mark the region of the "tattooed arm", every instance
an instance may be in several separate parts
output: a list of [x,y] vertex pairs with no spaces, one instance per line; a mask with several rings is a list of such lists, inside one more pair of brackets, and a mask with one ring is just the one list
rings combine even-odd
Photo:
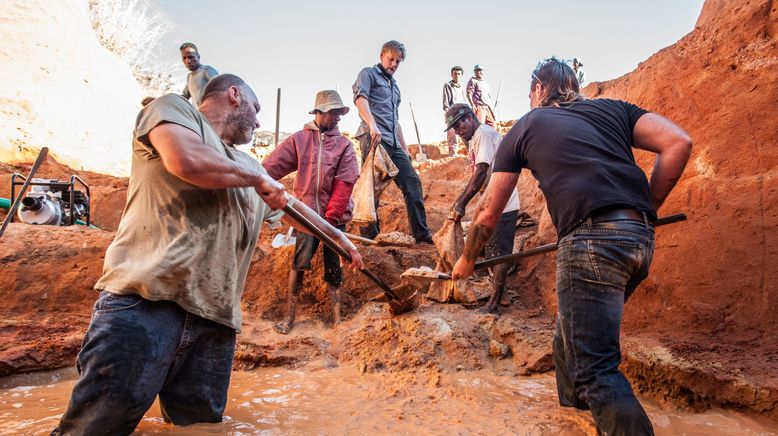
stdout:
[[483,249],[493,232],[518,180],[519,173],[507,173],[501,172],[492,174],[491,180],[478,207],[475,218],[471,226],[462,256],[458,260],[452,273],[453,279],[463,279],[468,277],[472,274],[476,258]]

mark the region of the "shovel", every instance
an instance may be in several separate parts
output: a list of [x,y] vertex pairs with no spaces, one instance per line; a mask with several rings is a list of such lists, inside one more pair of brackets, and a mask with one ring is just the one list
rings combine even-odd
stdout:
[[278,248],[286,246],[293,245],[296,243],[296,237],[292,236],[293,229],[291,226],[286,234],[279,233],[275,236],[271,243],[271,248]]
[[[551,243],[527,250],[483,260],[475,263],[474,269],[477,270],[486,268],[500,264],[513,262],[520,259],[554,251],[558,248],[556,243]],[[421,280],[452,280],[451,274],[444,273],[432,270],[427,267],[411,268],[403,273],[400,277]],[[685,221],[687,217],[685,213],[678,213],[657,219],[654,223],[654,227],[657,227],[681,221]]]
[[415,158],[418,163],[424,163],[427,159],[427,155],[424,153],[423,146],[421,143],[418,128],[415,117],[412,104],[413,103],[409,102],[410,107],[413,121],[417,138],[419,149],[418,153],[416,154]]
[[[385,282],[371,271],[365,268],[359,271],[366,276],[377,285],[381,288],[389,300],[390,311],[393,315],[397,315],[411,311],[418,305],[418,300],[416,297],[418,289],[412,283],[404,283],[394,288],[389,287]],[[290,199],[289,203],[282,209],[288,216],[307,230],[340,256],[351,262],[351,255],[320,229],[298,211],[292,207],[292,202],[296,200]]]
[[13,219],[14,216],[22,201],[25,191],[30,185],[34,176],[38,169],[43,163],[48,153],[48,147],[42,147],[37,157],[30,170],[30,172],[26,178],[23,185],[20,190],[18,195],[13,200],[5,219],[0,227],[0,237],[4,233],[8,225]]

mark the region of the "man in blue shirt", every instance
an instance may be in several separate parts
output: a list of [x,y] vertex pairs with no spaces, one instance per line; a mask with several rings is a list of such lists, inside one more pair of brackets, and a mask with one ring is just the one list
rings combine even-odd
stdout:
[[[405,56],[405,49],[402,43],[392,40],[383,45],[380,55],[380,62],[372,67],[367,67],[361,70],[353,87],[354,101],[362,121],[356,135],[360,143],[363,163],[371,148],[380,144],[384,147],[399,171],[394,180],[404,196],[410,229],[417,242],[432,243],[432,236],[427,226],[421,182],[412,165],[398,120],[398,110],[401,100],[399,88],[393,76]],[[360,229],[364,237],[373,238],[380,232],[379,222]],[[376,210],[378,207],[378,199],[376,199]]]

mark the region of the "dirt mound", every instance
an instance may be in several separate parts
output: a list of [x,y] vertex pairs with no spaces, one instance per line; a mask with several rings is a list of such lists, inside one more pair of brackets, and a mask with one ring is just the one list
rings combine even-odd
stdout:
[[4,291],[0,304],[0,375],[66,366],[71,364],[80,346],[84,331],[89,322],[91,307],[97,295],[91,288],[102,271],[105,250],[113,237],[113,233],[80,226],[57,227],[49,226],[34,226],[11,222],[2,238],[0,245],[0,288]]

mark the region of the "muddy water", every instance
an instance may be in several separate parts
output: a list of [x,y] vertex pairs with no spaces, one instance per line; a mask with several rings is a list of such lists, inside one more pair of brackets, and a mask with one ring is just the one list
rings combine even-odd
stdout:
[[[234,373],[224,422],[219,424],[200,424],[188,427],[176,427],[164,423],[155,404],[137,428],[139,434],[175,433],[182,434],[285,434],[479,434],[574,435],[595,433],[590,414],[557,407],[553,375],[526,377],[499,376],[487,371],[439,375],[435,373],[400,374],[359,374],[354,368],[295,370],[276,368]],[[67,403],[75,378],[72,369],[54,372],[10,377],[0,381],[0,435],[23,434],[47,434],[56,424]],[[703,413],[680,412],[643,400],[658,435],[763,435],[776,434],[776,425],[766,420],[723,410],[713,410]]]

